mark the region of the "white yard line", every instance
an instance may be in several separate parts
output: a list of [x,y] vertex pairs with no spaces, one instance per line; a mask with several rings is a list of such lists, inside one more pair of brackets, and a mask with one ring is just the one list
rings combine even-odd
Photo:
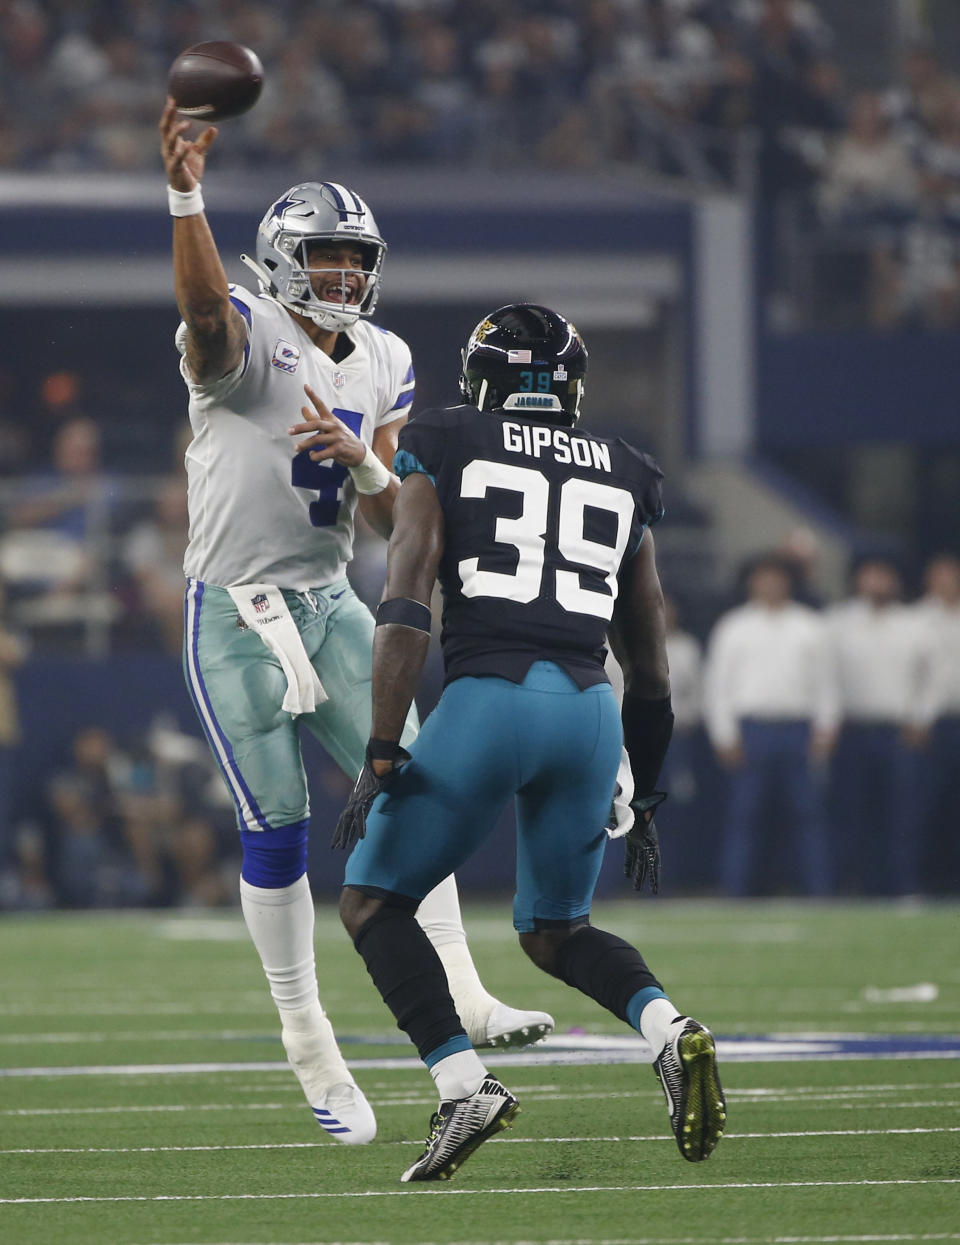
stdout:
[[93,1044],[98,1045],[105,1042],[205,1042],[236,1041],[281,1043],[279,1034],[267,1033],[263,1027],[254,1030],[244,1029],[210,1030],[193,1029],[174,1031],[153,1030],[105,1031],[69,1031],[30,1033],[0,1034],[0,1045],[11,1046]]
[[[60,1147],[0,1149],[0,1155],[35,1155],[165,1153],[197,1153],[237,1151],[265,1151],[327,1148],[327,1142],[313,1142],[175,1146],[112,1147]],[[729,1133],[724,1136],[724,1143],[757,1140],[795,1139],[813,1137],[839,1137],[898,1136],[960,1133],[960,1125],[928,1128],[859,1129],[837,1130],[804,1130],[773,1132]],[[494,1139],[490,1144],[505,1145],[576,1144],[610,1143],[614,1144],[660,1142],[673,1139],[669,1134],[658,1135],[628,1136],[507,1137]],[[423,1146],[421,1141],[381,1141],[378,1146]]]
[[81,1196],[65,1197],[0,1198],[0,1205],[143,1203],[302,1200],[345,1200],[418,1196],[523,1196],[592,1193],[663,1193],[667,1192],[700,1193],[735,1190],[816,1189],[960,1185],[960,1177],[937,1178],[866,1179],[843,1181],[728,1182],[694,1185],[688,1184],[593,1186],[553,1186],[475,1190],[456,1188],[345,1192],[254,1193],[234,1194]]
[[[862,1234],[852,1235],[806,1236],[722,1237],[712,1238],[713,1245],[857,1245],[863,1243],[931,1242],[960,1240],[960,1233],[911,1233],[907,1234]],[[704,1237],[673,1237],[593,1238],[551,1238],[543,1240],[524,1239],[468,1240],[441,1243],[443,1245],[704,1245]],[[337,1242],[337,1245],[389,1245],[389,1242]],[[282,1245],[276,1241],[266,1242],[245,1242],[244,1245]],[[323,1241],[298,1245],[330,1245]],[[423,1242],[422,1245],[442,1245],[437,1242]],[[177,1245],[187,1245],[178,1241]]]
[[136,1106],[104,1106],[94,1107],[2,1109],[0,1116],[13,1117],[32,1117],[140,1113],[182,1113],[190,1111],[205,1112],[209,1111],[268,1110],[291,1110],[290,1102],[262,1102],[245,1104],[197,1104],[188,1106],[184,1104]]
[[931,1088],[942,1090],[960,1090],[960,1082],[949,1082],[939,1083],[934,1087],[927,1083],[910,1082],[908,1083],[887,1083],[857,1086],[843,1085],[826,1088],[814,1085],[785,1087],[764,1087],[742,1088],[736,1091],[743,1099],[758,1097],[773,1097],[788,1093],[794,1095],[818,1094],[824,1096],[828,1093],[843,1096],[868,1093],[911,1092]]
[[[185,1104],[132,1106],[32,1108],[1,1109],[0,1116],[18,1117],[155,1112],[291,1110],[294,1104],[287,1102]],[[519,1092],[529,1100],[551,1102],[661,1098],[659,1092],[653,1087],[649,1090],[581,1092],[559,1094],[549,1091],[538,1093]],[[957,1099],[860,1102],[837,1102],[834,1096],[829,1096],[831,1109],[868,1111],[902,1109],[956,1109],[960,1104]],[[421,1106],[436,1106],[436,1097],[423,1095],[413,1095],[406,1098],[375,1100],[378,1108]],[[816,1109],[816,1099],[811,1094],[795,1099],[760,1100],[765,1105],[779,1105],[784,1101],[797,1101]],[[727,1094],[728,1101],[736,1101],[735,1095]]]
[[201,1015],[208,1016],[231,1015],[248,1015],[253,1011],[262,1013],[265,1020],[275,1017],[275,1013],[265,1006],[263,991],[236,991],[225,995],[222,1003],[211,1001],[209,997],[176,1001],[161,1001],[153,997],[140,999],[132,993],[125,993],[123,999],[116,1002],[93,1003],[85,999],[74,1001],[67,999],[54,1003],[0,1003],[0,1016],[8,1017],[77,1016],[108,1016],[133,1017],[165,1015]]

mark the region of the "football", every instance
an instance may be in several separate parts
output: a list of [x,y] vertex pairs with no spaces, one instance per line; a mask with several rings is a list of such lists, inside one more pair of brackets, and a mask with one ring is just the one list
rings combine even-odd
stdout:
[[252,108],[259,96],[263,85],[263,67],[256,54],[242,44],[226,41],[215,41],[196,44],[178,55],[170,69],[168,77],[168,93],[174,99],[178,112],[186,117],[202,121],[218,121],[238,116]]

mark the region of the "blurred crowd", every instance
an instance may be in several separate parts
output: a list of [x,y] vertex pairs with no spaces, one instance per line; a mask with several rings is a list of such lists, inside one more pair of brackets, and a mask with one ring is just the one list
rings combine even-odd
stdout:
[[0,908],[171,906],[210,907],[234,901],[240,856],[231,802],[203,739],[182,732],[159,715],[141,740],[120,742],[102,726],[84,725],[74,734],[68,755],[52,768],[34,807],[7,827],[0,841]]
[[833,283],[847,281],[857,316],[878,327],[917,323],[936,328],[954,326],[960,314],[960,82],[922,31],[906,46],[889,82],[854,80],[829,23],[830,7],[814,0],[490,0],[481,7],[463,0],[171,0],[92,0],[82,7],[62,0],[0,0],[0,169],[156,171],[156,125],[168,68],[179,51],[202,40],[235,39],[256,49],[267,67],[263,97],[250,114],[229,122],[229,139],[215,149],[216,166],[283,170],[283,177],[310,176],[357,165],[589,169],[622,164],[708,184],[754,188],[769,241],[760,256],[769,286],[784,282],[772,258],[786,205],[795,229],[847,238],[846,265],[836,263],[835,248],[819,248]]
[[490,0],[481,7],[463,0],[179,0],[162,4],[131,0],[94,0],[82,7],[59,0],[4,0],[0,42],[0,89],[7,97],[0,163],[21,168],[152,170],[156,118],[168,66],[181,50],[203,40],[234,39],[254,48],[267,68],[264,92],[255,110],[233,127],[219,159],[249,165],[279,163],[312,173],[323,159],[388,162],[465,160],[496,164],[586,167],[608,160],[643,158],[670,171],[709,178],[717,172],[684,131],[703,126],[722,140],[752,125],[820,124],[837,91],[829,29],[810,0]]
[[[137,477],[105,466],[103,423],[77,407],[67,407],[45,427],[47,460],[7,463],[7,482],[0,486],[0,580],[5,584],[9,617],[33,634],[40,646],[98,656],[118,647],[141,647],[179,653],[182,635],[183,587],[182,563],[188,528],[184,451],[190,434],[185,424],[175,442],[169,474]],[[73,373],[55,373],[40,388],[62,387],[73,394],[80,381]]]
[[846,240],[854,256],[864,256],[853,278],[862,293],[861,309],[867,322],[880,329],[902,326],[949,330],[960,321],[960,78],[947,71],[930,42],[918,41],[904,56],[901,83],[885,91],[860,91],[851,99],[842,128],[823,154],[812,201],[818,225],[827,233]]

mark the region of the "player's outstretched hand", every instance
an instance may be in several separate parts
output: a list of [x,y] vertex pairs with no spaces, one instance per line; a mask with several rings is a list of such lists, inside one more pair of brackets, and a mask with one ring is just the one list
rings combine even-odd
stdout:
[[173,98],[168,98],[160,119],[161,147],[168,183],[173,189],[183,192],[190,192],[202,181],[204,171],[206,155],[218,132],[215,126],[207,127],[194,141],[184,137],[193,122],[179,118]]
[[322,400],[309,386],[305,384],[304,389],[314,409],[305,406],[300,409],[304,422],[294,425],[287,430],[290,436],[300,436],[310,433],[297,443],[297,452],[310,451],[309,456],[312,461],[322,461],[331,459],[348,468],[358,466],[362,463],[366,452],[366,446],[343,421],[330,411]]
[[649,881],[651,893],[656,895],[659,890],[661,856],[657,829],[653,819],[655,810],[667,797],[665,792],[656,791],[645,797],[636,798],[630,803],[635,815],[634,825],[625,837],[624,875],[633,881],[635,891],[642,891],[645,881]]
[[375,799],[383,791],[387,791],[410,758],[410,754],[403,748],[398,747],[393,768],[381,777],[375,773],[369,755],[365,762],[348,802],[338,820],[331,842],[331,847],[348,849],[365,836],[366,820]]

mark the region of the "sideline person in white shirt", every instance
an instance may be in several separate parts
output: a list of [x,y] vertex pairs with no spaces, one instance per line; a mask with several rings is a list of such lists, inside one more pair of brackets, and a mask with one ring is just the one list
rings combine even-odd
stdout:
[[833,763],[831,799],[840,889],[869,894],[913,894],[919,889],[918,868],[921,796],[920,754],[928,745],[933,716],[929,681],[931,673],[930,630],[916,610],[902,603],[902,579],[896,563],[886,556],[870,555],[857,560],[852,571],[853,596],[826,611],[833,674],[839,692],[842,726]]
[[789,832],[796,845],[800,888],[813,895],[829,894],[833,883],[823,810],[821,771],[833,745],[839,712],[829,671],[824,624],[816,611],[793,600],[790,570],[780,557],[770,554],[753,562],[746,579],[748,601],[720,617],[709,638],[704,683],[706,725],[714,749],[729,778],[729,795],[722,849],[721,883],[726,894],[741,895],[757,892],[759,881],[752,876],[759,836],[782,833],[779,822],[760,816],[777,795],[791,814]]
[[930,887],[937,892],[955,892],[960,890],[960,837],[957,833],[957,810],[960,805],[960,614],[960,555],[944,551],[932,557],[925,568],[924,581],[925,595],[912,607],[928,630],[931,655],[930,677],[927,681],[927,702],[932,723],[931,738],[925,768],[927,793],[924,802],[924,822],[921,873],[926,863]]

